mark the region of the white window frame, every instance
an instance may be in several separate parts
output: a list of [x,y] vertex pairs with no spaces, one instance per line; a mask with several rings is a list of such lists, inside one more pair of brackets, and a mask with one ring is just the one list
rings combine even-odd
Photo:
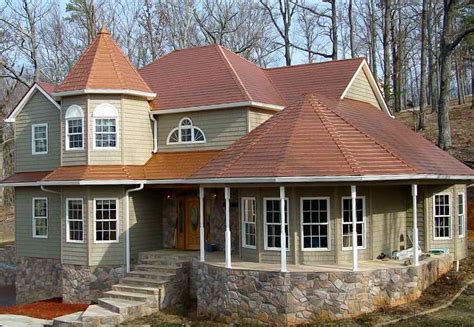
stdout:
[[[120,226],[119,221],[120,223],[119,212],[119,199],[117,198],[95,198],[93,201],[93,205],[94,227],[94,243],[102,244],[113,243],[119,243],[120,241]],[[96,206],[97,200],[112,200],[116,201],[116,240],[97,240],[96,219]],[[110,221],[114,221],[112,220],[107,220]]]
[[[366,202],[366,197],[364,196],[357,196],[356,199],[362,199],[362,204],[363,222],[362,220],[363,227],[362,231],[363,235],[363,245],[361,246],[357,246],[357,249],[363,250],[367,248],[367,225]],[[344,221],[344,200],[348,200],[348,199],[352,201],[352,196],[345,196],[341,198],[341,246],[343,251],[347,251],[352,250],[352,246],[348,247],[346,247],[345,248],[343,239],[344,233],[343,227],[345,223],[346,224],[347,225],[352,224],[352,221],[350,223],[346,223]],[[352,202],[351,203],[351,211],[352,209]],[[351,214],[351,219],[352,219],[352,215]]]
[[[68,151],[83,151],[84,149],[84,138],[85,128],[84,124],[85,120],[84,119],[84,115],[83,111],[81,107],[77,105],[71,105],[67,110],[65,116],[65,150]],[[73,120],[81,120],[82,127],[82,131],[81,135],[82,139],[82,147],[72,148],[70,147],[69,138],[72,135],[78,135],[78,133],[70,134],[69,131],[69,122]],[[70,112],[75,112],[73,111],[80,112],[80,114],[79,115],[71,116]]]
[[[32,237],[35,238],[47,239],[49,236],[49,209],[48,198],[46,197],[33,197],[32,200]],[[35,202],[38,200],[45,200],[46,204],[46,216],[44,217],[36,217],[35,214]],[[39,219],[45,219],[47,223],[46,231],[46,235],[36,235],[36,220]]]
[[[267,222],[266,215],[267,211],[266,206],[266,202],[270,200],[277,200],[279,204],[279,208],[281,208],[280,198],[278,197],[264,197],[263,200],[263,207],[264,229],[264,250],[273,251],[280,251],[280,247],[269,247],[268,244]],[[285,197],[286,204],[285,207],[285,211],[287,214],[287,219],[285,220],[285,224],[288,225],[288,234],[287,232],[288,244],[285,245],[287,247],[286,251],[290,251],[291,240],[290,235],[290,226],[289,219],[290,221],[289,206],[289,198]]]
[[[69,243],[84,243],[85,235],[85,231],[84,212],[85,208],[84,206],[84,202],[83,198],[66,198],[66,229],[66,242]],[[69,202],[72,201],[81,201],[82,206],[81,219],[70,219],[69,214]],[[70,222],[74,222],[77,221],[82,221],[82,240],[71,240],[70,237]]]
[[[31,137],[32,151],[32,155],[35,155],[48,154],[49,146],[48,123],[41,123],[37,124],[32,124],[31,129]],[[38,127],[45,127],[46,133],[46,150],[44,151],[36,151],[36,141],[40,139],[35,139],[35,128],[37,128]]]
[[[119,150],[119,117],[117,109],[112,105],[108,103],[102,103],[95,108],[93,114],[93,149],[98,151]],[[102,119],[115,119],[115,147],[98,147],[96,144],[96,137],[97,133],[96,128],[96,121]],[[113,134],[113,132],[109,132],[108,134]]]
[[[166,144],[168,145],[185,144],[203,144],[207,142],[206,136],[202,130],[194,125],[192,120],[188,117],[183,117],[179,122],[178,127],[173,128],[168,135],[167,138]],[[182,141],[182,130],[185,129],[191,129],[191,141]],[[200,141],[196,141],[195,138],[195,130],[198,130],[203,136],[204,140]],[[178,142],[172,142],[170,141],[171,137],[172,134],[177,131],[178,131]],[[191,124],[189,125],[182,125],[183,121],[186,121],[184,120],[189,120]]]
[[[436,193],[433,195],[432,210],[432,215],[433,235],[433,240],[451,240],[452,238],[452,206],[452,194],[448,192],[445,192],[441,193]],[[449,209],[449,216],[443,215],[439,217],[448,217],[449,237],[436,237],[436,196],[448,196],[448,201],[449,201],[448,205]]]
[[[257,218],[257,209],[256,211],[257,202],[255,197],[242,197],[241,199],[242,207],[241,205],[242,211],[242,215],[241,213],[242,219],[242,247],[252,249],[256,249],[257,247],[257,241],[258,237],[256,220]],[[255,231],[255,245],[251,245],[246,243],[246,225],[254,225]],[[246,207],[245,205],[246,201],[253,201],[253,202],[255,206],[254,216],[255,218],[253,222],[249,222],[248,220]]]
[[[306,252],[324,252],[331,251],[331,220],[330,201],[330,197],[300,197],[300,228],[301,250]],[[315,223],[304,223],[303,214],[304,213],[303,206],[303,202],[306,200],[326,200],[327,204],[327,224]],[[306,248],[304,245],[304,225],[327,225],[327,232],[328,246],[324,248]]]
[[[459,192],[458,194],[457,192],[458,200],[457,216],[458,218],[458,233],[459,233],[458,237],[460,238],[464,238],[466,234],[466,196],[464,192]],[[462,203],[463,212],[461,215],[459,212],[459,204]],[[459,196],[463,197],[461,203],[459,200]]]

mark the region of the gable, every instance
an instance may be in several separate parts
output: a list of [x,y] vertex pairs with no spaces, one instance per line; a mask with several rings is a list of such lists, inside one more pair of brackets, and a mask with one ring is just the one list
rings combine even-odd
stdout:
[[368,78],[364,70],[365,69],[360,69],[356,74],[344,97],[345,98],[356,100],[364,102],[369,103],[379,109],[381,109],[381,107],[373,89],[369,82]]

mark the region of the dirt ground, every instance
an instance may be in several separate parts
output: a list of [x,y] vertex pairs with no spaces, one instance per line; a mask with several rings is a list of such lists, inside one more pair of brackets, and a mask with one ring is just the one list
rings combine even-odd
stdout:
[[35,303],[11,306],[4,307],[0,307],[0,314],[6,314],[23,315],[31,317],[50,320],[56,317],[72,313],[79,311],[83,311],[89,306],[86,304],[66,304],[61,302],[63,301],[59,298],[60,299],[53,299],[35,302]]

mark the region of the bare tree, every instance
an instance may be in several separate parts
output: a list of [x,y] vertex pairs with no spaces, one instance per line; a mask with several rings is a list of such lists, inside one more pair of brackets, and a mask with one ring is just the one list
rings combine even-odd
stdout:
[[97,32],[98,27],[97,22],[98,10],[98,6],[95,0],[69,0],[66,6],[66,13],[70,14],[66,18],[68,22],[77,24],[79,33],[81,31],[83,45],[86,46],[91,43]]
[[351,0],[349,0],[348,11],[349,29],[349,33],[350,49],[351,57],[354,58],[355,56],[354,34],[353,12],[353,1]]
[[391,86],[390,79],[391,75],[390,54],[390,36],[392,17],[392,0],[382,0],[383,14],[383,68],[383,77],[384,75],[383,83],[384,97],[386,102],[389,103],[391,98]]
[[425,128],[425,116],[426,94],[427,85],[426,80],[426,67],[427,33],[428,7],[428,0],[423,0],[422,11],[421,37],[421,49],[420,80],[420,85],[419,108],[419,114],[418,129],[421,130]]

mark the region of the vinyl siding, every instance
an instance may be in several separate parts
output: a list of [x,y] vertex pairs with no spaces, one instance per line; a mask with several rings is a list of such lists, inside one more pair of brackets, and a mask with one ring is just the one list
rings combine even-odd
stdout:
[[[62,157],[62,165],[66,166],[75,165],[87,165],[87,151],[89,145],[87,141],[90,134],[88,133],[87,106],[87,96],[77,96],[75,97],[66,97],[62,99],[62,122],[61,135]],[[77,105],[81,107],[84,113],[84,124],[83,128],[84,132],[84,150],[66,150],[65,145],[65,130],[66,126],[65,119],[65,115],[68,108],[73,105]]]
[[372,88],[369,82],[366,74],[362,68],[359,72],[346,94],[345,98],[366,102],[371,104],[380,109],[380,106]]
[[[25,106],[16,119],[15,128],[16,139],[15,140],[15,172],[40,171],[45,171],[52,170],[60,165],[60,111],[40,92],[36,92]],[[32,124],[40,124],[43,123],[48,123],[48,154],[32,154]]]
[[[228,146],[246,134],[248,129],[247,112],[246,108],[233,108],[224,110],[211,110],[178,114],[158,115],[158,146],[159,150],[164,151],[203,150],[204,149],[221,149]],[[207,143],[203,144],[184,144],[168,145],[166,144],[169,133],[178,125],[180,120],[185,117],[189,117],[192,121],[194,126],[199,127],[205,135]]]
[[[90,213],[88,205],[88,187],[62,187],[62,195],[63,217],[62,221],[63,245],[63,263],[67,264],[84,265],[88,265],[88,255],[89,251],[88,246],[88,240],[91,235],[89,232],[90,221],[89,217]],[[83,198],[84,232],[84,243],[77,243],[67,242],[66,233],[66,220],[67,206],[66,202],[68,198]]]
[[[427,243],[425,223],[426,223],[425,214],[425,195],[427,186],[420,185],[418,186],[417,207],[417,222],[419,241],[419,245],[423,250],[427,251]],[[406,192],[407,199],[406,220],[407,235],[413,235],[412,228],[413,230],[413,204],[412,202],[411,187],[410,190]],[[408,248],[413,246],[412,240],[408,238],[406,243]]]
[[[60,237],[60,195],[42,192],[40,188],[28,187],[23,187],[19,188],[15,188],[15,220],[16,238],[15,243],[18,255],[43,258],[60,258],[61,241]],[[36,197],[44,197],[48,199],[48,238],[33,238],[32,221],[33,212],[32,199]]]
[[162,224],[162,197],[161,192],[156,192],[156,190],[143,190],[141,191],[130,193],[130,232],[131,254],[132,260],[136,259],[139,252],[154,250],[162,248],[163,233]]
[[[90,250],[89,265],[93,266],[98,265],[120,265],[125,263],[125,246],[124,223],[124,189],[121,185],[117,187],[89,187],[89,199],[88,204],[91,214],[89,218],[91,222],[88,229],[89,233]],[[118,198],[118,242],[114,243],[96,243],[94,240],[94,200],[100,198]]]
[[123,100],[123,138],[124,164],[138,165],[142,165],[150,158],[153,148],[153,137],[152,122],[149,116],[149,107],[148,102],[142,99],[129,97],[124,97]]
[[249,132],[251,131],[267,120],[275,114],[275,112],[273,111],[261,110],[251,108],[253,109],[249,109]]

